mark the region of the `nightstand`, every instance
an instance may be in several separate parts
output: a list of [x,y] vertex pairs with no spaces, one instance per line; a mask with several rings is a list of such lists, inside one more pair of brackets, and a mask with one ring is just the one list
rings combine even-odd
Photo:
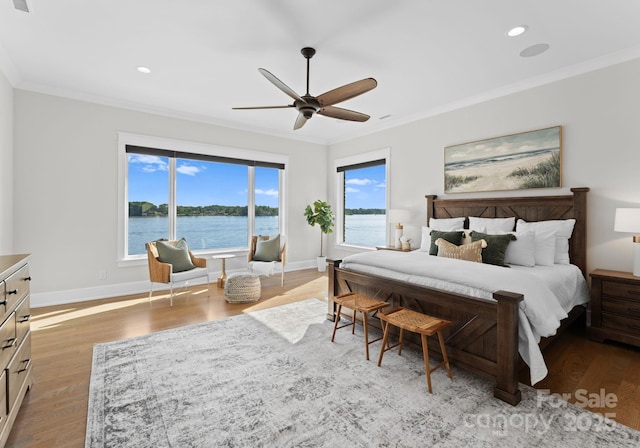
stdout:
[[635,277],[630,273],[597,269],[591,273],[591,323],[588,330],[591,338],[601,342],[606,339],[613,340],[633,345],[640,346],[640,277]]

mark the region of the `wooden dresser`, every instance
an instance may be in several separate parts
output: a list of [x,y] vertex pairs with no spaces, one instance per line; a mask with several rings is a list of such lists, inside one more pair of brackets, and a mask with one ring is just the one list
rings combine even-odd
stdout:
[[633,345],[640,346],[640,277],[635,277],[630,273],[597,269],[591,273],[591,324],[589,330],[589,334],[592,339],[602,342],[605,338]]
[[9,255],[0,257],[0,312],[2,316],[0,330],[0,447],[4,447],[25,395],[32,385],[31,335],[30,330],[30,277],[28,259],[28,255]]

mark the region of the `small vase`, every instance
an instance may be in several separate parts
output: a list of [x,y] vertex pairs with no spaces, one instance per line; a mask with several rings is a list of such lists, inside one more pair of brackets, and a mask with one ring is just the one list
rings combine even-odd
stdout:
[[319,272],[323,272],[326,271],[326,256],[318,256],[317,259],[317,267]]

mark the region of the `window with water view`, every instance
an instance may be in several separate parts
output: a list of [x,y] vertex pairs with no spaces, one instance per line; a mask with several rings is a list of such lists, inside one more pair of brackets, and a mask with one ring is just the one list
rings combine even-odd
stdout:
[[338,168],[338,175],[342,177],[343,208],[342,213],[343,218],[342,241],[347,244],[366,246],[378,246],[385,245],[387,240],[386,229],[386,170],[385,159],[376,161]]
[[172,152],[147,148],[127,147],[127,193],[128,206],[127,229],[127,256],[146,254],[145,243],[159,238],[176,239],[184,237],[193,251],[241,248],[246,248],[251,234],[274,235],[279,233],[280,179],[284,166],[271,166],[250,161]]

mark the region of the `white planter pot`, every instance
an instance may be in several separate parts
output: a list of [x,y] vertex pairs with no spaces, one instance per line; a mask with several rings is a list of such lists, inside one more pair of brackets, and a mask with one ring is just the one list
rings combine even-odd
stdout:
[[326,261],[327,257],[325,256],[318,256],[317,259],[317,267],[319,272],[323,272],[326,271]]

